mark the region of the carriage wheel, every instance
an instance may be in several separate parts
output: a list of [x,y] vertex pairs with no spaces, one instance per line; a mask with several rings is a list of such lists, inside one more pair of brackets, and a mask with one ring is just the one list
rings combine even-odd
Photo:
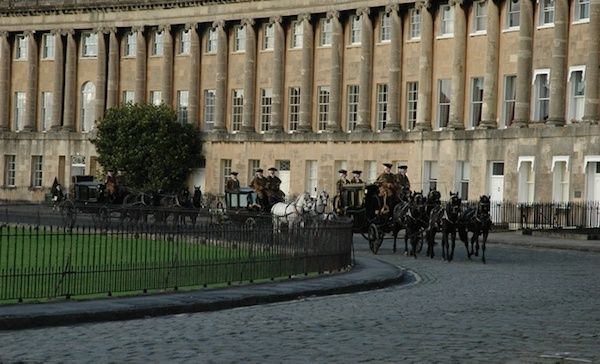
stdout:
[[63,226],[67,228],[72,229],[75,223],[76,219],[76,213],[74,203],[70,200],[66,200],[61,202],[59,206],[62,218]]
[[256,228],[257,224],[256,220],[253,218],[252,217],[248,217],[245,221],[244,224],[245,228],[249,230],[253,230]]
[[368,228],[368,233],[367,238],[368,236],[370,250],[374,253],[372,254],[377,254],[378,251],[381,245],[382,240],[381,237],[378,227],[374,224],[370,224]]

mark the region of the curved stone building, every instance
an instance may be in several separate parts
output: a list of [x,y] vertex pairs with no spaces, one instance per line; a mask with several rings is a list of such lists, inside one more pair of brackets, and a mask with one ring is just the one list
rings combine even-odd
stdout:
[[251,1],[139,0],[5,1],[0,1],[0,166],[3,176],[0,199],[41,200],[56,176],[68,187],[72,175],[96,173],[99,169],[90,140],[106,109],[124,102],[166,103],[176,109],[181,122],[197,124],[205,140],[203,156],[189,181],[207,192],[222,192],[225,177],[232,169],[238,171],[243,185],[257,168],[279,167],[283,190],[291,194],[319,189],[334,190],[337,169],[362,169],[364,180],[373,181],[385,162],[408,164],[412,187],[427,189],[434,184],[443,194],[457,190],[470,200],[486,192],[495,200],[534,201],[600,200],[599,60],[600,56],[600,0],[399,1],[393,0],[273,0]]

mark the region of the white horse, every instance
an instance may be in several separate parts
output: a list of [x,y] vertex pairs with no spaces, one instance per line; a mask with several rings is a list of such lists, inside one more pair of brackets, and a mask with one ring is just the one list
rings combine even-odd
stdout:
[[299,195],[297,199],[290,203],[282,203],[280,202],[273,205],[271,209],[271,213],[273,218],[273,225],[274,229],[279,230],[282,223],[288,223],[289,228],[301,221],[303,215],[309,212],[312,208],[313,203],[309,194],[305,192],[305,193]]

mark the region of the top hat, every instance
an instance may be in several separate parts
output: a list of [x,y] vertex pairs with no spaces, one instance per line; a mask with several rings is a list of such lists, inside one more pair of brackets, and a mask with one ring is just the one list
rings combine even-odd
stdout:
[[401,171],[403,169],[407,169],[408,168],[407,165],[401,165],[398,167]]
[[355,170],[351,172],[354,174],[358,174],[359,175],[363,172],[359,170]]
[[347,174],[347,170],[343,169],[340,169],[338,172],[338,173]]
[[233,175],[237,176],[238,174],[238,172],[233,171],[229,173],[231,174],[229,175]]
[[390,163],[383,163],[384,166],[388,168],[392,168],[392,164]]
[[278,169],[274,167],[271,167],[267,170],[272,171],[278,171]]
[[263,173],[263,169],[261,168],[260,168],[255,171],[258,173]]

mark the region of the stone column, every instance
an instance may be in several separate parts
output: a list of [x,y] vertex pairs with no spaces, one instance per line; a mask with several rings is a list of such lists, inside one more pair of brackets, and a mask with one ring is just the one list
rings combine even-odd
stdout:
[[396,132],[401,130],[400,103],[401,92],[400,88],[401,82],[401,71],[402,49],[403,35],[402,22],[399,13],[399,4],[391,4],[386,7],[386,13],[390,15],[391,25],[390,54],[388,97],[388,106],[389,118],[385,128],[385,132]]
[[414,130],[419,131],[428,131],[432,129],[431,124],[432,80],[433,29],[433,21],[432,6],[430,0],[419,0],[416,5],[420,12],[421,18],[421,44],[419,62],[419,78],[418,93],[417,120]]
[[272,113],[271,122],[269,126],[269,132],[274,133],[283,132],[283,117],[285,66],[285,48],[286,50],[285,33],[282,23],[282,19],[279,15],[270,19],[274,28],[273,70],[272,87],[273,92],[272,101]]
[[329,109],[329,119],[327,125],[327,132],[337,132],[341,131],[341,104],[342,86],[343,82],[342,78],[343,66],[344,38],[344,30],[339,18],[340,15],[338,11],[332,11],[327,13],[327,18],[332,22],[331,51],[331,69]]
[[600,0],[590,0],[590,18],[588,36],[588,44],[587,48],[588,52],[585,81],[585,101],[583,121],[585,123],[598,124],[600,117],[600,112],[599,108],[600,104],[599,90],[600,74],[599,70],[600,66],[600,37],[594,35],[600,34]]
[[59,131],[61,127],[62,119],[63,94],[64,76],[64,51],[62,35],[62,30],[53,30],[52,33],[54,36],[54,55],[53,96],[52,119],[50,127],[50,131]]
[[99,29],[97,32],[98,43],[97,56],[97,70],[96,89],[96,93],[95,116],[96,120],[100,120],[103,118],[106,107],[107,79],[107,52],[105,34],[109,31],[106,29]]
[[482,120],[479,128],[488,129],[497,128],[497,98],[499,58],[498,60],[500,27],[500,15],[499,6],[496,0],[487,0],[487,41],[483,99],[482,112]]
[[360,68],[359,91],[358,113],[356,131],[363,132],[371,131],[371,111],[372,77],[373,40],[373,25],[370,16],[370,8],[362,8],[357,10],[356,15],[360,17],[361,21],[361,57]]
[[516,81],[517,83],[515,109],[515,119],[512,125],[514,127],[527,127],[530,119],[530,107],[532,68],[533,24],[533,7],[532,0],[520,0],[520,14],[519,47],[517,55],[517,74]]
[[466,39],[467,35],[466,22],[466,13],[462,6],[464,0],[451,0],[449,4],[453,7],[454,15],[454,51],[452,65],[452,96],[449,113],[449,121],[448,128],[456,130],[465,128],[464,123],[465,78]]
[[146,99],[147,71],[147,48],[146,39],[144,33],[144,26],[136,26],[131,29],[136,33],[136,62],[135,85],[135,92],[134,99],[135,103],[144,103]]
[[162,100],[167,106],[173,107],[173,73],[174,53],[173,38],[170,25],[163,25],[160,29],[163,33],[163,63],[161,93]]
[[119,102],[119,51],[120,47],[115,28],[111,28],[109,32],[109,43],[108,66],[107,96],[106,107],[111,108],[117,106]]
[[9,130],[10,93],[10,76],[11,54],[11,50],[8,38],[9,34],[5,31],[0,31],[0,132]]
[[314,41],[314,33],[310,14],[303,14],[298,17],[298,21],[302,23],[303,28],[302,53],[301,85],[300,98],[300,115],[298,128],[298,132],[310,132],[312,129],[313,83]]
[[552,86],[550,90],[549,115],[546,124],[553,126],[564,126],[565,122],[566,102],[566,77],[568,38],[568,19],[569,9],[568,0],[554,0],[554,33],[551,70],[550,75],[550,83]]
[[188,118],[188,122],[194,126],[198,126],[198,112],[200,69],[200,38],[197,29],[197,23],[191,23],[186,25],[186,29],[190,31],[190,61],[189,82]]
[[215,118],[214,128],[214,132],[226,132],[226,108],[227,102],[228,52],[228,43],[227,34],[225,28],[225,22],[222,20],[213,23],[213,28],[215,28],[217,33],[217,59],[216,82]]
[[26,101],[26,106],[24,120],[23,131],[35,131],[35,126],[37,98],[38,74],[38,48],[34,30],[25,32],[28,39],[28,50],[27,61],[28,67],[27,78]]
[[256,59],[257,45],[256,32],[253,19],[243,19],[242,24],[246,33],[244,73],[244,91],[243,112],[241,132],[255,132],[255,118],[254,120],[255,110],[256,82]]
[[74,36],[74,30],[66,30],[67,44],[65,64],[64,100],[63,123],[62,131],[74,131],[75,112],[76,86],[77,49],[77,45]]

